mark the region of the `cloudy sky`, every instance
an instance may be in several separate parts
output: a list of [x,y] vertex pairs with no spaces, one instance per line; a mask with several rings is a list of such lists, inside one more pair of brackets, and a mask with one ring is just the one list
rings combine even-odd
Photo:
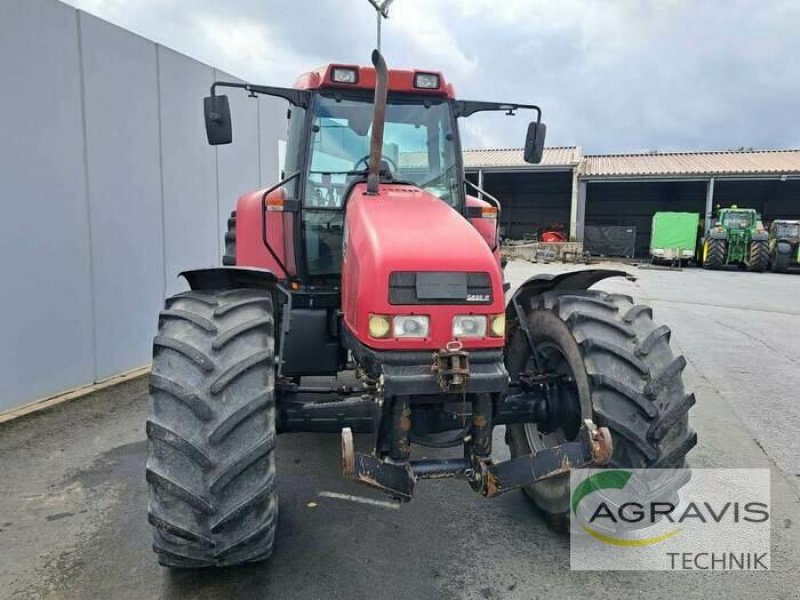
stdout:
[[[586,153],[715,149],[800,147],[800,0],[395,0],[383,30],[383,51],[390,66],[441,70],[455,85],[459,97],[477,100],[532,102],[542,106],[548,126],[548,145],[581,145]],[[367,63],[375,40],[375,13],[366,0],[67,0],[70,4],[248,80],[260,83],[289,86],[299,73],[328,62]],[[462,123],[465,147],[520,147],[524,137],[524,117],[509,118],[498,114],[475,115]]]

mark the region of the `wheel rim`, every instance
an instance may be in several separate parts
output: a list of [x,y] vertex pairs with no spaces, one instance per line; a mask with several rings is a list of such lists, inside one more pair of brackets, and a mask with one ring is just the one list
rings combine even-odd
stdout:
[[[533,453],[562,444],[569,439],[562,425],[549,432],[544,432],[539,429],[539,425],[535,423],[527,423],[523,426],[528,445]],[[565,376],[574,385],[575,377],[566,357],[560,348],[552,342],[544,341],[536,345],[537,349],[543,359],[546,372]],[[531,358],[526,366],[526,370],[533,369],[533,359]],[[578,392],[576,385],[573,393],[577,396]],[[577,421],[581,420],[578,415]]]

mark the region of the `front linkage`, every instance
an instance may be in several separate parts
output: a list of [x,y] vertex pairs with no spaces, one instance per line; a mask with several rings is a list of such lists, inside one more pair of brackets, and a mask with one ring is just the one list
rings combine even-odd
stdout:
[[399,462],[379,459],[373,456],[354,452],[353,437],[350,427],[342,429],[343,473],[344,477],[386,492],[399,501],[406,502],[412,498],[417,480],[422,479],[454,478],[468,481],[471,487],[485,496],[494,497],[506,492],[526,486],[547,478],[566,473],[573,469],[607,464],[612,452],[612,443],[608,429],[604,427],[597,428],[590,420],[586,420],[575,440],[525,456],[515,458],[495,464],[490,459],[472,454],[463,458],[428,459]]
[[[342,428],[343,475],[347,478],[380,490],[405,503],[412,498],[417,479],[455,478],[468,481],[471,487],[485,496],[492,497],[579,468],[607,463],[613,451],[610,433],[606,427],[598,427],[589,419],[583,420],[573,440],[551,448],[494,464],[490,456],[493,426],[520,423],[537,423],[548,426],[571,421],[579,423],[580,411],[573,386],[562,378],[540,376],[524,378],[509,387],[515,393],[504,396],[496,394],[476,394],[472,396],[471,424],[464,432],[464,458],[408,460],[410,417],[409,401],[401,397],[395,398],[389,412],[393,452],[385,458],[355,452],[351,427]],[[459,349],[447,347],[441,357],[435,357],[434,368],[443,390],[452,391],[459,386],[466,386],[468,375],[468,355]],[[454,360],[458,367],[446,369],[442,365],[453,365]]]

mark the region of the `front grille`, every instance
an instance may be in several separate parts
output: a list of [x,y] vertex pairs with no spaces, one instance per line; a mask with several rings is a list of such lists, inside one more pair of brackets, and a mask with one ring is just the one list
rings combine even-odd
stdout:
[[490,274],[483,272],[394,272],[390,274],[389,297],[389,304],[394,305],[484,305],[493,303]]

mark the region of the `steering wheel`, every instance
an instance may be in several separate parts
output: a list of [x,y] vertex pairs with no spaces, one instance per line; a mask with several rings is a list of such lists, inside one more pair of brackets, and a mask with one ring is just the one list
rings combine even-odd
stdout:
[[[386,161],[390,168],[390,175],[394,178],[395,173],[399,170],[398,166],[392,159],[385,155],[381,155],[381,159]],[[360,159],[354,163],[352,170],[355,171],[361,170],[357,168],[363,163],[365,167],[365,169],[369,168],[369,161],[370,155],[368,154]]]

